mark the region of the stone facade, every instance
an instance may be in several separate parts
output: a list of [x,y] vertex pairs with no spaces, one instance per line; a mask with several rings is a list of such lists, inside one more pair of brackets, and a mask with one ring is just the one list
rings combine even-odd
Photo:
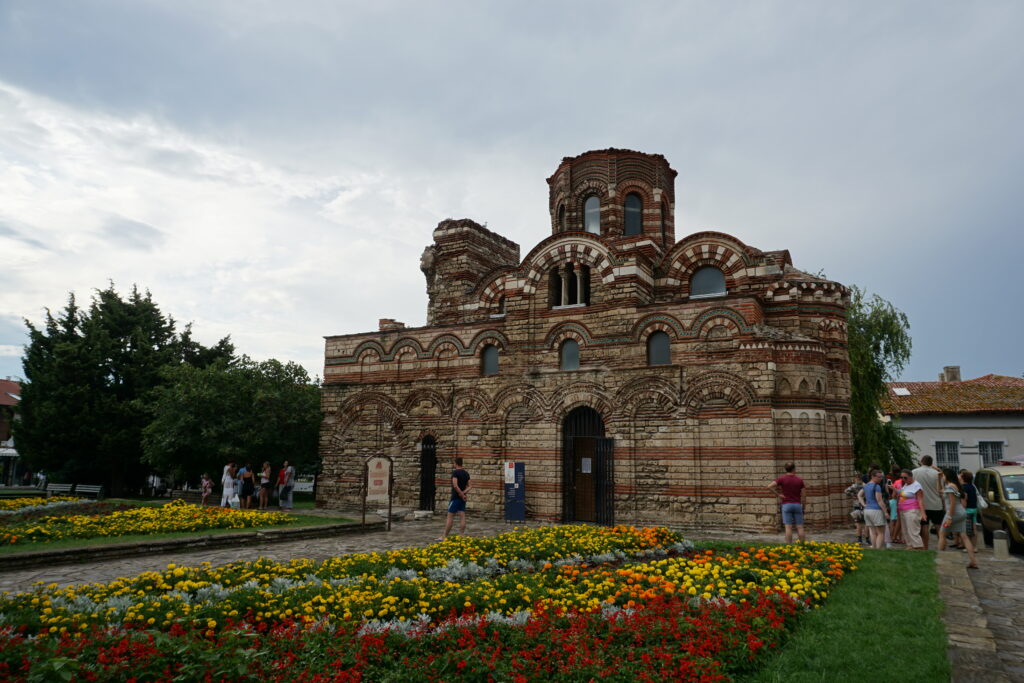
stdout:
[[[533,519],[667,524],[679,528],[767,531],[779,526],[778,504],[765,488],[791,460],[809,485],[808,527],[819,528],[847,525],[849,503],[842,494],[853,470],[848,412],[850,391],[845,320],[848,292],[842,285],[795,270],[787,251],[761,251],[721,232],[699,232],[675,241],[673,171],[663,156],[610,149],[564,159],[549,180],[552,233],[521,259],[519,246],[469,219],[441,221],[421,259],[429,297],[427,327],[411,328],[383,318],[378,332],[326,337],[322,440],[323,474],[317,489],[319,506],[358,503],[365,458],[385,453],[395,460],[396,506],[445,508],[449,491],[450,457],[460,455],[474,478],[469,508],[473,514],[502,517],[503,463],[525,462],[527,515]],[[724,279],[725,291],[706,292],[692,277],[699,270]],[[578,369],[561,369],[565,343],[578,345]],[[667,343],[670,359],[650,357],[656,342]],[[490,374],[482,356],[497,353],[497,374]]]

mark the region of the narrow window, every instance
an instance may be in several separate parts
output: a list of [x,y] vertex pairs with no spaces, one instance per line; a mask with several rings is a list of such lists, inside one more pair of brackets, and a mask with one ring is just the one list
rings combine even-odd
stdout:
[[497,375],[499,372],[499,351],[497,347],[493,345],[485,345],[482,350],[481,357],[481,375]]
[[660,226],[662,243],[664,243],[666,239],[667,233],[667,228],[668,208],[667,204],[663,203],[661,209]]
[[590,305],[590,271],[589,266],[583,265],[578,267],[580,268],[580,297],[579,302],[585,305]]
[[943,468],[947,467],[955,469],[959,468],[959,441],[936,441],[935,444],[936,465]]
[[562,279],[557,266],[551,269],[549,277],[549,298],[551,307],[556,307],[562,305]]
[[660,331],[655,331],[648,337],[647,346],[647,359],[648,365],[667,365],[671,363],[670,352],[670,339],[667,333]]
[[566,226],[565,222],[566,218],[566,209],[564,203],[558,207],[557,214],[557,227],[559,231],[566,231]]
[[642,224],[643,220],[642,211],[642,202],[638,194],[631,193],[626,196],[624,207],[624,235],[629,236],[640,235],[642,232]]
[[979,441],[978,445],[980,454],[982,461],[982,466],[986,467],[997,464],[1003,457],[1003,442],[999,441]]
[[584,206],[584,227],[585,231],[595,234],[600,234],[600,203],[597,196],[592,195],[586,199]]
[[690,283],[690,297],[705,296],[720,296],[726,294],[726,284],[725,277],[722,271],[712,266],[698,268],[692,275]]
[[560,370],[579,370],[579,345],[575,340],[569,339],[562,343],[560,350]]
[[497,309],[497,315],[505,315],[506,311],[506,300],[504,296],[500,296],[498,300]]

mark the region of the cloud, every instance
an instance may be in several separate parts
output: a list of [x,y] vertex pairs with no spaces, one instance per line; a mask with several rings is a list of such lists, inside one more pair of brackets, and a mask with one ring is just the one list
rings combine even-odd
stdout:
[[23,347],[12,345],[0,345],[0,356],[5,357],[21,357],[23,353]]
[[101,230],[103,235],[115,244],[131,249],[150,251],[164,241],[164,234],[158,229],[145,223],[120,216],[113,216],[103,224]]

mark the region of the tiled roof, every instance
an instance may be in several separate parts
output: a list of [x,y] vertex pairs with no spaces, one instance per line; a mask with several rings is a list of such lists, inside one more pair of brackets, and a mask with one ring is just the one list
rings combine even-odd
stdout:
[[[1024,413],[1024,378],[1004,376],[989,374],[975,379],[958,382],[888,382],[889,391],[883,403],[885,413],[902,415],[913,414],[984,413]],[[906,390],[895,394],[894,389]]]
[[21,391],[19,383],[10,380],[0,379],[0,405],[11,406],[16,405],[19,401]]

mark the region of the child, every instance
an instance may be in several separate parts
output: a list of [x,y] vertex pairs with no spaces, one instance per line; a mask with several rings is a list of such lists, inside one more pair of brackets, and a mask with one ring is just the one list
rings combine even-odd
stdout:
[[857,541],[858,544],[867,543],[867,532],[864,525],[863,506],[859,500],[859,493],[864,487],[861,473],[854,473],[853,483],[845,490],[845,494],[853,500],[853,508],[850,514],[856,525]]
[[213,489],[213,483],[208,474],[207,473],[203,473],[201,481],[201,485],[202,501],[201,505],[205,507],[208,503],[208,499]]

